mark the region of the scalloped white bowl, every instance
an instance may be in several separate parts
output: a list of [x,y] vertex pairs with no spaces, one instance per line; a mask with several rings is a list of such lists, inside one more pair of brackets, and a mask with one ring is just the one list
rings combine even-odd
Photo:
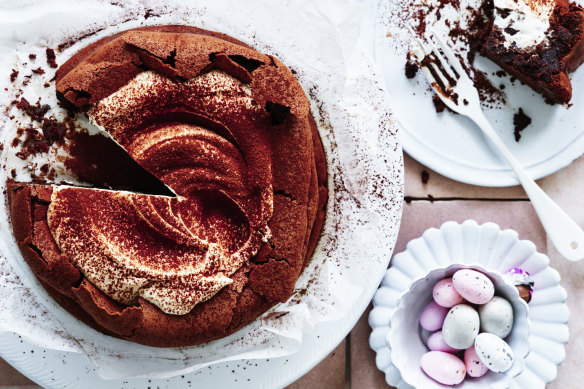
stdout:
[[528,341],[530,326],[528,318],[528,307],[525,301],[520,298],[517,289],[511,284],[505,281],[502,274],[497,271],[491,271],[479,265],[453,264],[445,268],[435,269],[431,271],[424,277],[413,282],[408,292],[401,297],[392,318],[386,341],[391,351],[391,360],[393,364],[399,371],[404,381],[410,385],[421,388],[439,388],[443,387],[424,373],[420,366],[420,360],[423,354],[429,351],[425,343],[425,336],[419,324],[420,313],[427,303],[431,302],[433,287],[438,281],[450,277],[457,271],[461,269],[471,269],[479,271],[489,277],[495,285],[495,295],[506,298],[512,305],[514,313],[514,324],[511,332],[505,339],[513,351],[514,357],[514,362],[511,368],[505,373],[497,373],[490,371],[484,376],[479,378],[466,377],[462,384],[458,386],[465,389],[492,388],[506,388],[510,386],[512,378],[521,373],[525,364],[525,358],[529,352],[529,345]]
[[[446,268],[453,264],[468,266],[477,265],[494,272],[504,273],[510,268],[521,267],[533,276],[535,283],[532,299],[529,304],[528,318],[531,324],[529,339],[530,352],[525,359],[525,366],[522,372],[511,380],[510,388],[544,389],[557,375],[557,367],[565,358],[565,344],[569,338],[568,323],[569,313],[566,303],[566,291],[560,284],[560,274],[549,266],[549,258],[539,252],[531,241],[519,240],[516,230],[502,230],[494,223],[477,224],[474,220],[468,220],[461,224],[450,221],[437,228],[431,228],[425,231],[422,236],[409,242],[405,251],[395,255],[373,299],[373,308],[369,316],[369,324],[372,330],[369,340],[370,347],[376,352],[376,367],[385,374],[387,384],[402,389],[413,388],[404,379],[392,361],[392,352],[385,341],[399,302],[416,280],[423,279],[433,270]],[[490,385],[480,385],[486,389]]]

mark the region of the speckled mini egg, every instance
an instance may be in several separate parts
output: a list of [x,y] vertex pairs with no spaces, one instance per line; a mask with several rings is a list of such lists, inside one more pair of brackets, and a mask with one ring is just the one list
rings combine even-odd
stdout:
[[421,361],[422,370],[430,377],[441,384],[448,385],[456,385],[460,383],[464,380],[466,373],[466,369],[464,363],[457,357],[451,354],[439,351],[430,351],[422,356]]
[[428,348],[432,351],[440,351],[450,353],[457,353],[462,350],[454,348],[450,346],[445,342],[443,338],[442,331],[437,331],[429,336],[427,340],[427,344]]
[[452,278],[448,278],[440,281],[434,286],[433,291],[433,296],[434,300],[438,305],[449,308],[464,302],[464,298],[456,291],[452,284]]
[[445,318],[448,312],[448,308],[442,307],[437,304],[433,301],[430,301],[423,309],[420,315],[420,325],[425,329],[429,331],[434,331],[439,330],[442,326]]
[[485,304],[493,298],[495,289],[492,281],[485,275],[477,271],[470,269],[461,269],[454,274],[452,278],[452,282],[455,289],[462,297],[471,303],[476,304]]
[[459,349],[465,349],[472,346],[475,339],[479,331],[480,325],[479,316],[476,310],[472,307],[466,304],[460,304],[450,309],[444,321],[442,329],[442,335],[445,342],[451,347]]
[[489,370],[485,364],[481,361],[476,352],[474,344],[473,346],[465,350],[464,355],[464,361],[467,373],[470,377],[481,377],[486,374]]
[[494,296],[492,300],[486,304],[483,305],[478,308],[481,330],[495,335],[501,338],[505,338],[511,332],[514,321],[514,315],[512,306],[508,300],[498,296]]
[[475,340],[475,345],[476,353],[479,358],[485,365],[488,369],[498,373],[502,373],[508,370],[513,364],[514,358],[513,351],[507,343],[498,336],[488,333],[480,333]]

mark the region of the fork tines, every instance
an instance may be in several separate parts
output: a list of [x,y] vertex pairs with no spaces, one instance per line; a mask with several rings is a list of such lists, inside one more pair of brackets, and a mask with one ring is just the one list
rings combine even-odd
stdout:
[[408,27],[419,46],[419,50],[414,50],[414,54],[420,65],[426,77],[432,86],[440,91],[446,97],[452,99],[453,95],[452,88],[456,86],[461,77],[466,77],[466,74],[459,61],[448,45],[433,29],[430,29],[430,33],[420,37],[409,25]]

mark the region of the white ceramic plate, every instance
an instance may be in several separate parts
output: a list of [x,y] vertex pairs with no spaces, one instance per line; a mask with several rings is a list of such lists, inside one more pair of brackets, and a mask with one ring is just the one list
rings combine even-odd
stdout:
[[526,358],[524,371],[512,380],[512,388],[544,389],[546,384],[554,380],[557,374],[557,367],[565,358],[565,344],[570,336],[567,324],[569,313],[566,303],[566,291],[560,284],[560,274],[549,266],[549,258],[545,255],[537,252],[535,245],[531,241],[519,240],[517,232],[510,230],[502,230],[494,223],[479,225],[474,220],[468,220],[463,223],[446,222],[439,229],[431,228],[425,231],[422,236],[409,242],[405,251],[395,255],[373,299],[374,307],[369,316],[369,323],[372,329],[369,341],[371,347],[376,353],[376,365],[385,375],[387,383],[400,389],[412,388],[403,381],[399,372],[392,364],[390,350],[386,344],[386,338],[393,313],[399,300],[415,281],[425,277],[430,270],[447,267],[451,263],[477,265],[503,273],[514,267],[521,267],[534,277],[535,285],[528,315],[531,325],[529,340],[530,352]]
[[[517,185],[518,181],[506,164],[489,145],[478,128],[467,118],[447,112],[436,113],[431,99],[432,92],[420,71],[414,79],[406,79],[404,69],[406,60],[407,46],[411,38],[404,25],[411,22],[403,20],[395,14],[407,2],[418,3],[422,0],[381,0],[378,4],[377,13],[373,15],[375,26],[373,47],[375,59],[383,76],[391,98],[392,109],[402,129],[401,139],[404,150],[418,161],[441,174],[458,181],[478,185],[495,187]],[[531,177],[537,179],[555,172],[566,166],[584,153],[584,69],[580,68],[570,76],[574,89],[570,108],[546,104],[543,98],[528,87],[517,82],[511,83],[509,77],[499,77],[493,74],[500,69],[490,61],[478,56],[475,65],[486,72],[495,85],[505,85],[507,104],[485,109],[485,114],[497,132]],[[533,119],[532,125],[523,130],[520,142],[515,142],[513,132],[513,116],[520,107]],[[464,15],[467,4],[476,4],[477,0],[461,0],[460,13]],[[436,3],[440,0],[428,0],[429,5]],[[448,12],[442,11],[442,21]],[[460,18],[455,12],[453,18]]]

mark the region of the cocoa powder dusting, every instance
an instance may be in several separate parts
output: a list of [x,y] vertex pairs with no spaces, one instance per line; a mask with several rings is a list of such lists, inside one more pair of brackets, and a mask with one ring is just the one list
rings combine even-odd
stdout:
[[455,9],[459,10],[460,8],[460,0],[438,0],[441,5],[442,6],[446,6],[444,5],[451,4]]
[[415,28],[415,30],[420,36],[424,34],[426,30],[426,12],[421,7],[415,15],[415,18],[417,22],[417,24]]
[[478,90],[480,98],[482,102],[491,103],[493,104],[499,102],[505,105],[506,101],[506,94],[500,89],[493,85],[484,72],[474,70],[472,78],[475,86]]

